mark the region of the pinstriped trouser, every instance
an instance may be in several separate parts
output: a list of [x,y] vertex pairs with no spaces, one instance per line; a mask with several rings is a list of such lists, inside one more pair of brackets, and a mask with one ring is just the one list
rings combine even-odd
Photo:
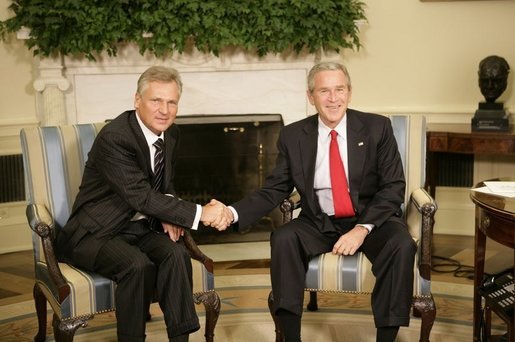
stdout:
[[130,224],[125,231],[111,239],[101,248],[95,261],[95,272],[114,280],[117,284],[115,295],[118,339],[122,341],[143,341],[145,337],[145,323],[149,307],[155,294],[163,312],[169,338],[193,332],[200,328],[199,321],[195,311],[192,293],[192,275],[191,260],[188,252],[182,244],[171,241],[168,236],[150,231],[146,220],[142,220]]

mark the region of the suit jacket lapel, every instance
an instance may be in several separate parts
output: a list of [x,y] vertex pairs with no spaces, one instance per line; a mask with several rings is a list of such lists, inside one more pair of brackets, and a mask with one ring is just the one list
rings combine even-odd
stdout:
[[347,138],[348,164],[349,184],[352,201],[355,205],[358,203],[360,186],[362,181],[362,175],[365,164],[368,141],[368,136],[364,135],[363,129],[366,127],[350,108],[347,111]]
[[[173,134],[171,134],[171,129],[168,129],[165,133],[165,174],[163,182],[166,189],[171,181],[175,156],[173,154],[173,150],[174,152],[177,142],[177,140]],[[174,127],[174,125],[171,126]]]
[[[137,121],[135,112],[129,117],[129,123],[131,128],[135,135],[137,144],[144,155],[143,157],[145,161],[146,171],[150,178],[152,179],[154,175],[152,169],[150,162],[150,153],[148,145],[142,130]],[[165,148],[165,175],[163,181],[163,188],[167,188],[172,176],[173,162],[173,153],[177,140],[174,134],[171,133],[172,127],[165,132]]]
[[150,163],[150,153],[148,145],[142,130],[137,120],[135,111],[133,111],[129,117],[129,124],[133,133],[135,137],[136,142],[140,150],[142,151],[144,160],[147,167],[147,175],[153,175],[152,169]]

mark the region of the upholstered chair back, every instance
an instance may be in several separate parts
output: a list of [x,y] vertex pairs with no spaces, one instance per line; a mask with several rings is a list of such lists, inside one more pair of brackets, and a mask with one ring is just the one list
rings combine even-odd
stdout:
[[[78,193],[86,160],[90,149],[99,130],[103,127],[106,123],[98,123],[51,127],[42,127],[21,130],[21,138],[24,161],[26,188],[26,196],[29,204],[44,206],[53,219],[54,229],[61,229],[68,220],[75,198]],[[34,246],[38,262],[44,258],[39,247],[40,240],[36,233],[35,237]]]
[[406,188],[404,206],[404,212],[408,220],[408,227],[413,238],[418,240],[421,235],[421,218],[416,209],[410,207],[410,197],[414,190],[423,187],[425,182],[426,140],[426,126],[425,117],[421,115],[389,115],[401,158],[403,164],[406,181]]

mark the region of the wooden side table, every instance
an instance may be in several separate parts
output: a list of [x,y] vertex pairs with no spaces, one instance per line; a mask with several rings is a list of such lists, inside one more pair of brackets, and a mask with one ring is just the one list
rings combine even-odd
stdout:
[[[471,191],[471,199],[475,204],[476,208],[475,225],[474,270],[474,287],[473,310],[473,341],[480,341],[481,298],[479,291],[484,275],[485,253],[486,239],[487,237],[504,245],[513,249],[515,242],[514,231],[515,233],[515,198],[511,198],[475,191]],[[506,322],[508,329],[509,341],[514,341],[514,326],[513,317],[509,317],[504,312],[493,310],[498,316]],[[492,308],[486,307],[486,332],[490,335],[490,320]],[[511,181],[515,181],[515,176],[496,180]],[[474,187],[477,188],[484,186],[482,182]],[[515,249],[514,251],[514,266],[515,264]]]
[[429,124],[427,132],[427,152],[426,175],[426,182],[425,187],[434,199],[437,185],[438,159],[438,153],[482,154],[503,155],[515,155],[515,126],[510,126],[510,131],[504,132],[471,131],[471,124]]

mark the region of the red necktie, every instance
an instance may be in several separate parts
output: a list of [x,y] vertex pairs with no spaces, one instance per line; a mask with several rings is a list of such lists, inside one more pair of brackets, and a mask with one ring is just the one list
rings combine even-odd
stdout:
[[346,178],[344,166],[340,154],[337,139],[337,132],[333,130],[329,133],[331,134],[330,151],[330,173],[334,207],[335,209],[335,218],[348,217],[352,217],[355,215],[349,193],[347,180]]

